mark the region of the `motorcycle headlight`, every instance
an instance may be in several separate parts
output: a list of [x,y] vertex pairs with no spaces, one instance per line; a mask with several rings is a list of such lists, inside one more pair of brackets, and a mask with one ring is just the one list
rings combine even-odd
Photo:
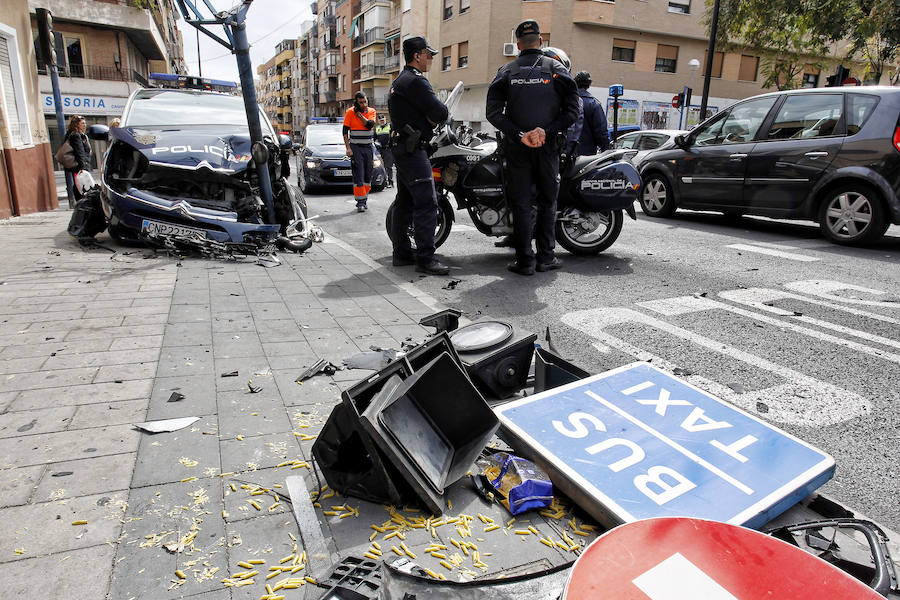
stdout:
[[382,160],[379,158],[375,158],[373,163],[375,168],[378,168],[382,166]]

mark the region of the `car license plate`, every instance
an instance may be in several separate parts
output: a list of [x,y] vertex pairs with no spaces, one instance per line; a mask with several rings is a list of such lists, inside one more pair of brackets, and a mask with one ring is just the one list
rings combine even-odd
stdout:
[[157,235],[190,236],[206,237],[206,233],[204,230],[145,219],[142,221],[142,232]]
[[334,175],[338,177],[348,177],[352,176],[352,170],[348,169],[337,169],[334,171]]

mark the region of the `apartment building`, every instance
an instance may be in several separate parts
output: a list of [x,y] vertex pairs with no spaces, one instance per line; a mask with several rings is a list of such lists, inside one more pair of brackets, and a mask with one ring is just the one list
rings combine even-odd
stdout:
[[276,53],[274,57],[262,65],[257,67],[257,99],[276,131],[290,135],[294,132],[293,126],[294,118],[294,73],[296,68],[295,53],[299,40],[295,39],[284,39],[275,46]]
[[[177,11],[173,0],[29,0],[28,4],[32,19],[32,37],[35,41],[41,100],[52,147],[56,148],[61,142],[56,122],[51,81],[46,68],[46,57],[40,56],[35,8],[48,8],[52,13],[57,45],[56,53],[59,66],[63,111],[66,117],[76,114],[84,116],[88,124],[106,123],[120,116],[130,93],[147,84],[150,72],[185,73],[182,36],[176,25]],[[93,142],[96,157],[100,157],[105,149],[105,143]]]
[[8,0],[0,17],[0,219],[58,208],[56,188],[51,155],[55,148],[51,146],[47,128],[44,122],[36,59],[27,0]]
[[[358,59],[359,66],[355,67],[353,73],[353,85],[366,94],[370,106],[374,106],[380,112],[387,112],[387,98],[392,77],[386,70],[387,58],[393,54],[393,41],[400,38],[399,12],[390,0],[355,0],[352,5],[353,18],[350,30],[353,53]],[[399,60],[394,60],[397,66],[399,71]]]
[[[619,123],[664,128],[677,128],[680,114],[672,106],[672,97],[688,85],[694,90],[691,108],[684,120],[691,126],[698,121],[708,38],[706,27],[701,23],[706,4],[699,0],[493,0],[487,3],[468,0],[400,0],[401,38],[423,34],[439,52],[428,76],[436,90],[446,91],[462,80],[467,90],[454,116],[478,129],[492,129],[483,117],[486,91],[498,68],[516,56],[514,29],[523,19],[536,18],[548,44],[564,49],[572,59],[573,71],[588,70],[593,76],[592,94],[611,103],[607,97],[609,84],[622,83],[626,93],[620,100]],[[710,87],[709,108],[714,112],[738,100],[767,90],[762,87],[760,57],[749,51],[715,52]],[[800,76],[804,86],[821,87],[832,67],[822,74],[810,66]],[[861,74],[862,66],[858,63],[850,69]],[[700,65],[696,70],[691,69],[692,58]],[[839,61],[836,55],[831,60],[836,68]]]

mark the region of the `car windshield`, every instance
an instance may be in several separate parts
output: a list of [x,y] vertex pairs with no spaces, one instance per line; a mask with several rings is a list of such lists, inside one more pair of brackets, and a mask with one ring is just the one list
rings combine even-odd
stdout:
[[[243,99],[239,96],[223,95],[190,91],[158,89],[149,89],[140,91],[133,99],[126,118],[125,126],[167,126],[218,125],[247,127],[247,119]],[[264,133],[271,134],[267,120],[261,112],[260,120]]]
[[344,146],[341,124],[328,125],[312,125],[307,128],[306,143],[309,146],[338,145]]

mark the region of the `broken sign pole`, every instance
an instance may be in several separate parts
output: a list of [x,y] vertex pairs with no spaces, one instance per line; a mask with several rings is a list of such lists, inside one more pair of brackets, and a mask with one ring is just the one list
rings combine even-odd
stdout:
[[[274,208],[272,185],[268,169],[268,149],[262,139],[262,131],[249,51],[249,44],[246,32],[245,16],[253,0],[246,0],[229,11],[216,12],[208,0],[203,1],[213,14],[213,19],[204,19],[191,0],[177,0],[180,10],[185,21],[232,52],[236,57],[242,92],[251,140],[251,155],[254,161],[259,181],[260,191],[267,213],[267,223],[277,223]],[[227,41],[207,29],[205,25],[221,25],[228,39]]]

